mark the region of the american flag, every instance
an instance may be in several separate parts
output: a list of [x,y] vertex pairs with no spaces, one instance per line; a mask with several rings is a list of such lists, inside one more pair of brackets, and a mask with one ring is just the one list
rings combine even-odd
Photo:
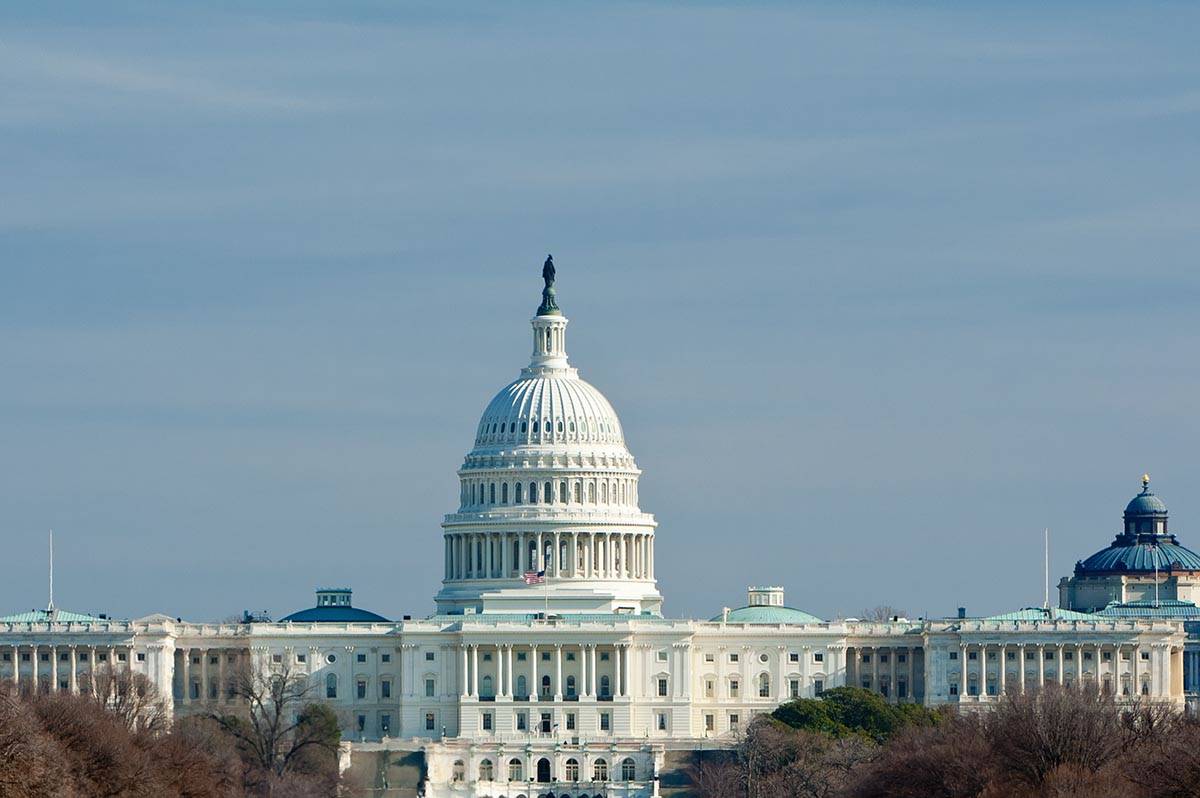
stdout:
[[525,584],[532,585],[541,584],[545,582],[545,570],[539,571],[525,571],[522,578]]

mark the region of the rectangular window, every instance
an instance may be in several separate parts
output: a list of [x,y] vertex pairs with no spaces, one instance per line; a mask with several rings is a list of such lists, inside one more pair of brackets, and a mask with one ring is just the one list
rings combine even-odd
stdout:
[[1052,661],[1054,658],[1054,652],[1044,652],[1044,659],[1047,661]]
[[544,662],[548,662],[551,660],[551,656],[549,652],[543,652],[541,655],[541,660]]
[[735,653],[729,653],[729,661],[732,663],[739,661],[739,654]]
[[390,653],[385,653],[381,655],[381,662],[387,663],[391,661],[391,657]]
[[1110,651],[1106,651],[1102,653],[1102,661],[1111,661],[1112,657]]
[[715,716],[711,714],[707,714],[704,716],[705,730],[707,732],[713,732],[715,729]]
[[656,651],[656,660],[659,662],[666,662],[668,657],[667,651],[663,650]]
[[306,654],[301,653],[297,655],[297,663],[305,663],[307,660]]
[[704,656],[704,661],[710,663],[715,662],[715,655],[711,653],[706,653]]
[[425,661],[435,661],[435,652],[429,651],[431,652],[425,652]]
[[705,697],[710,698],[714,697],[714,689],[715,685],[713,680],[710,679],[705,681]]
[[272,654],[272,663],[278,664],[282,662],[282,654]]
[[433,731],[435,728],[435,717],[433,713],[425,713],[425,729],[428,731]]
[[658,713],[657,718],[657,727],[659,731],[667,731],[667,717],[666,713]]
[[800,681],[796,679],[789,680],[789,687],[790,697],[794,699],[800,697]]
[[600,715],[600,731],[610,731],[610,713],[606,712],[602,712]]
[[1084,652],[1083,657],[1084,661],[1090,661],[1094,658],[1092,652]]
[[366,663],[366,654],[362,653],[357,653],[356,658],[357,662],[362,663]]
[[862,662],[865,663],[870,663],[871,661],[871,654],[863,654],[862,657]]
[[357,717],[357,728],[360,733],[364,731],[365,727],[366,719],[366,715],[359,714]]
[[1073,661],[1074,657],[1074,656],[1073,652],[1065,652],[1064,655],[1064,659],[1067,661]]
[[607,652],[600,652],[600,661],[609,661],[611,655]]
[[737,729],[739,725],[739,714],[729,714],[729,727],[731,731]]
[[881,654],[879,658],[880,663],[888,663],[889,661],[889,655],[887,654]]
[[897,659],[898,663],[907,663],[907,654],[898,654]]
[[119,662],[123,662],[127,661],[127,654],[123,652],[117,653],[117,658]]
[[576,714],[572,712],[568,712],[566,715],[566,729],[570,731],[576,729]]
[[493,716],[491,712],[484,712],[482,715],[482,727],[484,731],[493,731]]
[[957,683],[951,683],[949,686],[949,694],[952,696],[958,696],[958,687]]
[[737,679],[732,679],[729,684],[730,690],[730,696],[735,698],[739,696],[740,684]]
[[527,730],[527,716],[525,712],[518,712],[516,715],[516,729],[519,731],[523,731]]
[[1149,660],[1150,658],[1150,653],[1148,652],[1141,652],[1140,656],[1142,660]]
[[1014,661],[1015,659],[1015,653],[1013,652],[1007,652],[1006,655],[1006,660],[1009,661]]
[[425,679],[425,697],[435,697],[435,679]]
[[145,652],[137,652],[137,661],[142,662],[146,662],[146,656]]
[[359,679],[356,683],[356,697],[359,699],[365,699],[367,690],[367,681]]
[[819,696],[823,691],[823,680],[818,679],[814,681],[814,692]]
[[390,714],[381,714],[380,719],[380,726],[381,734],[386,737],[390,731]]
[[957,660],[958,658],[958,652],[952,650],[949,654],[949,659],[952,660]]
[[1026,652],[1026,661],[1032,661],[1036,660],[1036,652]]
[[9,652],[4,652],[3,655],[3,661],[11,661],[11,653]]
[[668,695],[668,680],[665,678],[659,678],[657,682],[658,696],[665,697]]
[[968,661],[974,661],[978,659],[978,652],[974,651],[970,651],[972,652],[968,652]]
[[381,698],[387,699],[391,697],[391,680],[383,680],[381,683]]

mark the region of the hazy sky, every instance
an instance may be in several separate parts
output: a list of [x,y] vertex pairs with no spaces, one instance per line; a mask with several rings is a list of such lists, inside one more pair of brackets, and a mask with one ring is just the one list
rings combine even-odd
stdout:
[[887,602],[917,614],[1002,611],[1042,601],[1041,529],[1052,528],[1052,581],[1111,540],[1143,470],[1151,472],[1183,542],[1200,548],[1199,380],[1200,10],[1194,4],[1112,3],[210,3],[3,5],[0,24],[0,613],[45,605],[46,528],[55,528],[57,605],[133,617],[158,611],[205,620],[265,607],[277,616],[311,604],[315,585],[353,585],[356,603],[392,617],[429,613],[442,573],[441,517],[458,502],[456,474],[487,400],[526,364],[544,254],[555,254],[572,363],[614,403],[643,474],[641,505],[659,519],[656,561],[668,615],[708,616],[744,603],[748,583],[784,584],[789,604],[827,617]]

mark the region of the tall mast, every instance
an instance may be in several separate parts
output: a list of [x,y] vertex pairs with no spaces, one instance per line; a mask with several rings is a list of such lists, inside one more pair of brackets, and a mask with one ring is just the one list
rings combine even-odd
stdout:
[[53,532],[50,528],[49,533],[49,600],[47,610],[48,615],[54,612],[53,588],[54,584],[53,579],[53,561],[54,557],[53,546]]

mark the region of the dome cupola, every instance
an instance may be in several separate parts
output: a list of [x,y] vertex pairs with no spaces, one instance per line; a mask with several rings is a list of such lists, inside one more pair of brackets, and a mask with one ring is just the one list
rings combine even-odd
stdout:
[[1126,506],[1123,516],[1123,529],[1115,538],[1110,546],[1077,563],[1075,569],[1076,575],[1151,573],[1158,571],[1200,571],[1200,556],[1181,545],[1168,528],[1168,515],[1165,503],[1150,490],[1150,478],[1148,474],[1142,476],[1142,489]]

